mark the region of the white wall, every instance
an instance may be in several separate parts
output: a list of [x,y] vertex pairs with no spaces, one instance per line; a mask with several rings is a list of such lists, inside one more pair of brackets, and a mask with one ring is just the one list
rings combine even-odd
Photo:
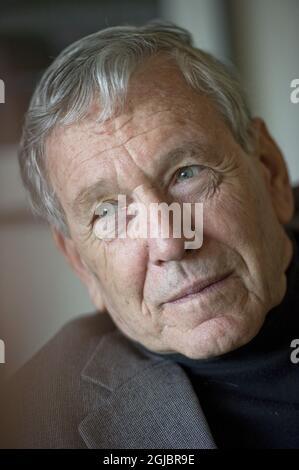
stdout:
[[192,33],[195,45],[215,55],[219,58],[225,59],[229,58],[231,54],[229,32],[228,33],[227,10],[224,0],[161,0],[160,7],[161,17],[166,20],[171,21],[186,29]]
[[299,105],[290,103],[290,83],[295,78],[299,78],[299,53],[298,49],[299,39],[299,0],[233,0],[232,4],[234,9],[236,34],[235,39],[238,60],[247,90],[252,110],[265,119],[272,133],[282,149],[288,164],[291,177],[293,182],[299,182],[299,163],[298,146],[299,124]]

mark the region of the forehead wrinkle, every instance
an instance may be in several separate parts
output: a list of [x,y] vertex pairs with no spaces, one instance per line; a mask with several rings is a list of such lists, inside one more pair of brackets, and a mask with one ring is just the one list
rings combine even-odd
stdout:
[[[109,148],[109,152],[110,151],[124,147],[127,153],[126,157],[129,156],[134,165],[138,167],[142,172],[145,176],[145,173],[138,165],[132,156],[130,151],[127,147],[127,144],[132,140],[158,128],[160,128],[163,126],[156,126],[149,130],[148,129],[128,138],[122,142]],[[74,214],[76,208],[72,207],[77,205],[84,206],[90,205],[90,201],[93,199],[91,194],[90,199],[86,193],[90,190],[85,188],[77,194],[74,199],[74,202],[70,201],[69,204],[71,204]],[[78,163],[80,167],[80,172],[82,172],[81,166],[89,162],[96,157],[102,156],[101,155],[108,150],[106,149],[89,156],[84,160]],[[97,190],[97,186],[99,186],[100,182],[96,182],[95,184],[90,187],[93,195]],[[100,184],[105,184],[105,179],[101,179],[102,183]],[[108,160],[109,158],[108,154],[106,160]],[[101,195],[100,191],[97,192]],[[82,152],[80,152],[76,155],[78,155]]]
[[[117,144],[96,152],[85,159],[79,162],[80,166],[81,164],[83,165],[93,159],[93,158],[101,156],[103,153],[114,150],[118,149],[123,146],[129,152],[126,146],[132,140],[145,134],[160,128],[169,126],[169,124],[161,124],[156,126],[149,129],[147,129],[124,139],[124,140]],[[72,157],[71,156],[71,160],[74,160],[80,156],[85,149],[82,149],[76,154]],[[111,157],[107,156],[105,160],[107,160]],[[122,129],[120,128],[114,133],[116,134],[119,129]],[[124,124],[125,125],[128,123]]]
[[[188,153],[192,155],[196,152],[201,154],[206,152],[206,147],[197,141],[189,141],[181,144],[179,147],[177,146],[160,156],[157,160],[155,168],[158,168],[157,175],[152,175],[151,177],[145,173],[144,168],[136,162],[128,149],[124,146],[127,152],[125,159],[129,157],[134,166],[136,166],[141,173],[146,179],[150,179],[152,184],[154,177],[163,172],[171,160],[174,165],[179,161]],[[112,185],[105,179],[101,178],[88,187],[82,188],[77,195],[71,205],[73,213],[81,217],[84,216],[83,212],[85,212],[93,203],[101,198],[109,191],[115,193],[115,188],[111,189]],[[117,188],[120,189],[120,178],[118,175],[119,172],[115,168],[116,172]]]
[[[132,148],[129,150],[130,142],[139,137],[157,129],[161,129],[163,127],[168,127],[176,124],[185,127],[186,123],[191,117],[184,116],[185,119],[180,115],[175,116],[176,112],[172,117],[172,119],[165,124],[161,123],[161,118],[157,118],[160,123],[150,119],[151,116],[155,116],[167,113],[169,114],[173,108],[177,108],[177,106],[168,106],[164,108],[160,106],[158,111],[151,109],[146,111],[144,108],[141,113],[145,119],[142,120],[140,116],[140,108],[134,110],[133,114],[122,123],[119,128],[117,128],[112,133],[116,141],[121,141],[108,148],[108,139],[111,146],[111,132],[106,132],[107,136],[107,140],[103,139],[100,140],[101,144],[105,144],[106,148],[96,152],[80,161],[80,158],[82,151],[77,152],[75,158],[71,158],[77,167],[78,162],[81,168],[79,171],[82,173],[82,169],[81,165],[89,164],[90,161],[96,157],[98,158],[108,151],[116,150],[123,146],[130,158],[138,168],[142,167],[144,174],[144,168],[141,162],[139,166],[134,159],[132,152]],[[161,160],[159,156],[155,163],[153,158],[148,159],[155,164]],[[95,135],[100,135],[95,132],[95,128],[89,130]],[[144,130],[144,126],[149,123],[152,125]],[[138,128],[141,130],[137,133],[133,134]],[[93,138],[93,144],[99,144],[100,142],[95,142]],[[114,125],[118,119],[114,120]],[[75,175],[79,174],[75,170]],[[137,124],[134,126],[134,121]],[[86,134],[83,135],[86,139]],[[81,139],[79,137],[79,144]],[[73,159],[77,160],[75,163]],[[85,198],[89,201],[91,199]],[[110,140],[109,136],[110,133]],[[74,149],[74,142],[73,147]]]
[[[118,165],[111,165],[111,169],[115,174],[116,186],[111,183],[112,175],[109,179],[99,177],[96,181],[90,184],[90,186],[84,187],[81,189],[75,197],[74,200],[69,202],[73,213],[82,218],[86,217],[85,211],[92,206],[94,202],[95,202],[107,195],[108,193],[115,194],[115,191],[120,190],[120,185],[118,173]],[[118,145],[113,147],[114,148],[124,147],[128,155],[124,156],[115,157],[116,161],[120,161],[125,158],[125,161],[127,161],[129,156],[135,166],[137,166],[133,160],[129,152],[122,143]],[[90,158],[87,158],[83,163],[89,162]]]
[[209,151],[209,147],[204,143],[199,140],[189,140],[185,139],[170,150],[155,154],[150,160],[154,173],[146,172],[146,165],[142,158],[139,165],[130,153],[132,152],[125,147],[134,163],[142,172],[153,183],[155,179],[161,180],[164,173],[168,167],[172,167],[181,161],[185,157],[192,157],[196,155],[202,158],[202,164],[206,162],[206,157]]
[[[86,164],[95,157],[99,157],[108,151],[115,150],[122,146],[126,147],[128,143],[132,140],[156,129],[169,126],[169,123],[165,124],[160,123],[152,127],[147,127],[147,129],[141,130],[137,133],[128,137],[128,133],[132,133],[134,129],[134,125],[129,129],[126,128],[132,123],[137,122],[138,123],[135,129],[141,127],[140,123],[142,122],[142,128],[146,124],[140,117],[137,111],[138,117],[134,113],[117,128],[116,124],[121,116],[117,117],[110,122],[109,127],[114,123],[115,130],[111,132],[111,129],[105,129],[105,123],[104,126],[104,130],[99,132],[95,129],[90,129],[89,132],[95,136],[106,135],[109,142],[104,138],[101,143],[105,148],[99,151],[99,150],[91,155],[80,161],[80,156],[86,149],[81,149],[69,157],[70,163],[71,165],[80,166]],[[170,113],[175,107],[168,106],[157,111],[145,113],[142,113],[145,120],[152,122],[150,118],[166,112]],[[121,141],[111,147],[110,139],[113,134],[116,139]],[[73,140],[69,145],[66,141],[66,144],[70,151],[75,147]],[[84,127],[79,130],[83,133],[86,126],[86,122]],[[81,140],[79,135],[79,142]],[[86,136],[85,132],[83,136]],[[67,133],[66,137],[69,137]],[[77,173],[75,170],[75,176]]]
[[[114,134],[115,136],[119,133],[122,134],[125,128],[132,122],[137,121],[140,128],[140,122],[143,122],[143,120],[149,119],[162,113],[166,112],[170,113],[177,108],[181,111],[181,108],[177,106],[168,106],[163,108],[160,103],[151,103],[147,97],[138,100],[138,104],[134,105],[134,107],[129,103],[127,104],[125,109],[122,114],[112,117],[108,119],[104,122],[100,124],[99,129],[91,129],[91,131],[94,135],[101,136],[105,135],[110,136]],[[92,126],[97,125],[96,121],[91,121]],[[139,115],[140,111],[142,115],[142,120]],[[143,105],[147,105],[148,109]],[[118,121],[120,123],[118,126]]]
[[[178,123],[178,119],[173,112],[173,108],[166,108],[147,113],[141,112],[137,108],[135,115],[134,115],[119,127],[115,129],[114,133],[117,138],[124,136],[126,140],[121,141],[123,144],[127,144],[130,140],[143,135],[157,129],[167,126],[173,125]],[[165,115],[162,123],[158,121],[158,122],[153,125],[153,117],[157,117],[159,120],[159,115],[166,113],[171,114],[171,120],[164,124],[165,119]],[[125,137],[129,134],[131,134],[129,138]]]
[[[134,114],[131,116],[124,122],[118,127],[115,126],[115,133],[123,131],[125,127],[129,125],[131,123],[137,120],[140,124],[141,120],[140,116],[136,117],[136,115]],[[168,108],[160,109],[146,113],[144,112],[145,110],[143,112],[144,115],[141,117],[144,119],[149,119],[155,116],[155,117],[162,113],[168,112],[172,111],[174,107],[170,107]],[[135,108],[135,113],[139,111],[138,106],[136,110]],[[114,122],[116,125],[117,119],[116,120],[115,118]],[[143,100],[146,102],[147,104],[147,100]],[[141,103],[138,104],[141,105]]]

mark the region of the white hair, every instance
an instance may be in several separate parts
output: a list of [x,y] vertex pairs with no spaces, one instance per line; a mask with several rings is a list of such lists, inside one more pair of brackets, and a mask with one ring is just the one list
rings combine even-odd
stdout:
[[191,35],[185,30],[170,23],[160,22],[152,22],[140,27],[124,26],[107,28],[78,40],[62,51],[45,72],[35,90],[26,115],[19,152],[19,160],[23,182],[28,192],[32,210],[68,236],[68,230],[66,216],[48,177],[45,162],[45,142],[50,133],[55,127],[73,123],[85,117],[94,98],[99,98],[101,112],[98,122],[102,122],[120,112],[125,103],[130,78],[137,67],[150,57],[161,52],[173,58],[188,84],[194,89],[206,94],[215,102],[221,114],[228,124],[235,138],[246,151],[250,149],[250,140],[249,124],[251,118],[242,89],[235,73],[208,53],[193,47]]

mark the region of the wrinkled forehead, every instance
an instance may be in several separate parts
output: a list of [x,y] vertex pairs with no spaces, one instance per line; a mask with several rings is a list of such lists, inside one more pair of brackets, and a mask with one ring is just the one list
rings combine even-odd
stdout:
[[224,122],[214,104],[209,98],[196,92],[190,88],[179,70],[172,64],[158,68],[148,63],[136,73],[131,81],[127,97],[126,106],[121,114],[102,123],[96,122],[100,109],[99,105],[94,102],[90,109],[88,114],[81,122],[65,127],[57,128],[48,139],[46,148],[47,154],[47,166],[51,181],[58,193],[66,190],[66,186],[70,187],[72,180],[75,179],[75,187],[82,179],[91,180],[95,177],[95,171],[100,171],[110,165],[115,156],[125,154],[123,150],[129,147],[133,154],[138,154],[140,166],[150,162],[161,150],[161,144],[165,151],[170,150],[167,146],[175,145],[183,138],[198,139],[202,141],[215,139],[224,128]]

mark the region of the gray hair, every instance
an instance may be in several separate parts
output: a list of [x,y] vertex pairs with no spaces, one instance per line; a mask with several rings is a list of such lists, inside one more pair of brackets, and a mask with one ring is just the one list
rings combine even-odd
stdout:
[[250,115],[243,92],[235,73],[222,63],[209,54],[193,46],[191,36],[187,31],[168,22],[151,22],[142,27],[124,26],[108,28],[85,37],[72,44],[60,53],[43,75],[33,95],[26,116],[19,151],[19,160],[22,179],[27,190],[33,211],[44,218],[64,234],[69,235],[66,216],[48,177],[45,159],[45,145],[46,139],[55,127],[73,123],[85,117],[94,98],[99,97],[101,111],[98,121],[102,122],[120,112],[125,103],[130,78],[139,65],[151,56],[161,52],[174,59],[186,81],[192,88],[208,95],[214,100],[236,139],[245,150],[249,151],[251,139],[249,129]]

